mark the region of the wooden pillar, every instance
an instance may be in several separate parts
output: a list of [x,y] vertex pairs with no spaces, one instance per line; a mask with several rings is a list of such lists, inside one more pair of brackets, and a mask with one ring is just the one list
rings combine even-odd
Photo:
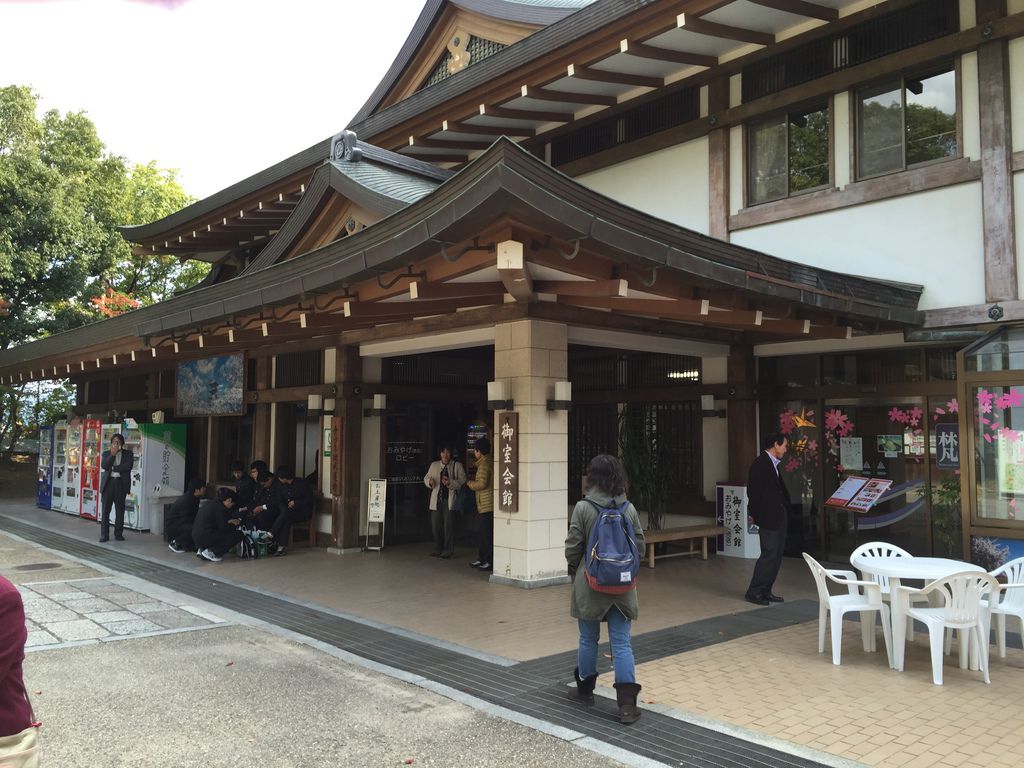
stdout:
[[334,547],[345,548],[359,546],[361,470],[362,412],[362,362],[357,344],[337,347],[335,409],[332,424],[333,439],[337,449],[332,451],[332,543]]
[[270,389],[270,381],[271,359],[267,357],[261,357],[256,359],[255,393],[257,398],[254,411],[253,424],[252,455],[248,460],[249,464],[256,459],[267,460],[270,454],[270,425],[271,409],[269,403],[262,402],[261,397],[264,392]]
[[756,372],[752,347],[748,345],[737,345],[732,348],[728,360],[728,374],[729,392],[727,413],[728,427],[729,482],[745,483],[749,466],[758,453],[758,445],[755,390]]
[[[709,132],[709,236],[725,241],[729,240],[728,220],[729,216],[729,127],[720,127]],[[713,120],[729,107],[729,82],[727,77],[719,77],[710,82],[708,88],[708,104],[709,120]]]
[[[979,88],[982,179],[982,201],[985,267],[985,289],[987,302],[1014,300],[1018,298],[1017,278],[1010,110],[1009,63],[1008,43],[1005,39],[982,44],[977,50]],[[978,24],[984,24],[1006,15],[1006,0],[977,0]]]

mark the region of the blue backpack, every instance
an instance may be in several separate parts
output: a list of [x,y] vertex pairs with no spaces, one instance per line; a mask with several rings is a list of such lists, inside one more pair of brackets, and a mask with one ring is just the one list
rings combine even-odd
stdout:
[[640,564],[640,555],[636,544],[634,528],[627,514],[629,502],[624,502],[620,507],[602,507],[591,500],[585,499],[596,509],[598,514],[589,534],[585,556],[585,573],[589,586],[595,591],[608,594],[623,594],[635,588]]

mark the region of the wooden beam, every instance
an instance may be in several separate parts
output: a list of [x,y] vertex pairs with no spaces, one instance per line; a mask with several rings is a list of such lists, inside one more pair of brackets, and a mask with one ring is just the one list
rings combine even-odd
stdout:
[[535,296],[532,277],[524,253],[524,244],[516,240],[505,240],[497,243],[496,264],[506,291],[518,302],[529,302],[535,300]]
[[554,294],[561,296],[581,296],[626,298],[628,289],[628,282],[624,279],[608,279],[606,280],[551,281],[538,280],[534,282],[534,288],[537,293]]
[[654,317],[671,318],[696,321],[706,320],[710,311],[710,303],[706,300],[670,300],[588,297],[560,295],[557,304],[595,309],[607,309],[615,311]]
[[980,45],[977,54],[980,104],[985,105],[980,114],[980,129],[982,176],[981,180],[984,256],[985,295],[988,302],[1014,300],[1018,298],[1014,201],[1014,184],[1011,131],[1009,54],[1007,40],[997,40]]
[[804,0],[749,0],[757,5],[793,14],[817,19],[828,22],[836,21],[840,17],[837,9],[823,6]]
[[612,84],[617,84],[650,88],[654,89],[664,87],[664,78],[601,70],[570,63],[567,67],[567,76],[585,81]]
[[595,94],[586,94],[558,91],[547,88],[523,85],[521,89],[521,97],[542,101],[569,103],[587,105],[593,105],[614,106],[618,104],[617,96],[607,96]]
[[494,141],[490,139],[478,139],[446,140],[409,136],[409,147],[419,147],[433,149],[443,149],[466,150],[469,148],[481,149],[490,146]]
[[442,124],[442,131],[449,131],[455,133],[462,133],[495,136],[506,136],[530,138],[536,136],[536,130],[532,128],[509,126],[487,126],[444,120]]
[[681,64],[708,67],[708,68],[718,65],[718,58],[714,56],[692,53],[654,46],[624,39],[620,41],[620,52],[634,57]]
[[505,288],[503,282],[438,282],[416,281],[409,284],[409,295],[412,300],[459,298],[485,296],[503,292]]
[[720,24],[704,20],[691,14],[682,13],[677,16],[677,27],[699,34],[742,42],[766,46],[770,45],[776,41],[774,35],[757,31]]
[[574,121],[574,115],[570,113],[510,108],[502,106],[480,104],[479,109],[480,116],[489,116],[504,119],[526,120],[540,122],[560,122],[566,123]]
[[408,318],[431,315],[448,314],[464,308],[500,304],[504,302],[504,292],[495,294],[457,299],[421,300],[402,302],[352,302],[350,306],[351,312],[350,317],[354,319],[373,318]]

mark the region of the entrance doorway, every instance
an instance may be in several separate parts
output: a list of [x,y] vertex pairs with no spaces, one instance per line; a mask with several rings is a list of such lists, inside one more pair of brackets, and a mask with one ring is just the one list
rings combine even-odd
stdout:
[[[475,475],[471,446],[477,435],[490,433],[491,415],[486,406],[486,383],[493,378],[494,362],[493,346],[486,346],[388,358],[382,362],[382,382],[388,389],[388,407],[383,426],[382,445],[383,451],[382,464],[388,487],[385,540],[394,543],[430,541],[429,489],[422,482],[431,462],[437,460],[442,446],[450,447],[453,459],[463,464],[470,479]],[[457,538],[467,542],[474,537],[477,522],[474,514],[466,514],[458,521]]]

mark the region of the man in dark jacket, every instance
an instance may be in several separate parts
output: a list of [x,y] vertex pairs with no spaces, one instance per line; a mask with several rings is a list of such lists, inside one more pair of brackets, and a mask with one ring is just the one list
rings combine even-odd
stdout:
[[292,523],[307,521],[311,519],[315,506],[315,496],[311,488],[301,479],[296,479],[290,467],[283,466],[277,469],[276,475],[281,484],[279,514],[269,530],[272,538],[273,554],[279,556],[286,554],[286,546],[288,542]]
[[779,471],[779,464],[788,447],[788,439],[780,433],[774,432],[766,437],[764,450],[750,466],[747,483],[748,513],[749,523],[758,525],[761,553],[755,565],[751,581],[745,596],[747,601],[765,606],[773,602],[783,602],[783,598],[772,593],[772,588],[780,569],[787,533],[787,526],[790,498]]
[[175,501],[167,511],[165,517],[165,535],[170,538],[169,549],[177,553],[182,553],[186,551],[194,551],[196,547],[192,537],[192,530],[201,499],[205,496],[206,488],[205,481],[201,479],[193,479],[188,485],[186,492]]
[[205,500],[200,504],[192,531],[192,535],[200,558],[213,562],[220,562],[224,555],[241,542],[243,535],[238,527],[240,520],[232,512],[237,499],[235,492],[228,488],[220,488],[216,500]]
[[131,476],[134,460],[132,451],[124,446],[125,438],[120,434],[116,434],[111,437],[110,449],[102,455],[100,488],[101,502],[101,514],[100,518],[101,532],[100,542],[107,542],[109,538],[109,527],[111,506],[115,509],[114,533],[116,541],[124,541],[123,533],[126,495],[131,491]]

